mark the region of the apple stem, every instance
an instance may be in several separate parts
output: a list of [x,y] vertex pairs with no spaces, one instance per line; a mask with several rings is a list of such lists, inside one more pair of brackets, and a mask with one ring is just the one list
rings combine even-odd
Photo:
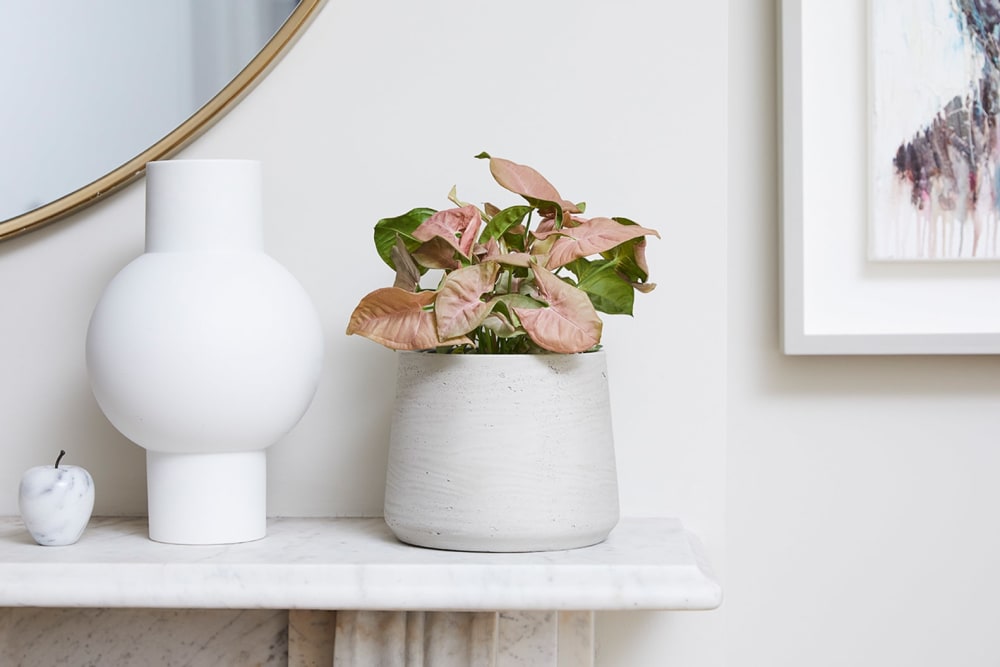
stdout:
[[63,457],[65,456],[66,452],[65,450],[60,450],[60,452],[56,460],[55,464],[55,468],[58,469],[60,463]]

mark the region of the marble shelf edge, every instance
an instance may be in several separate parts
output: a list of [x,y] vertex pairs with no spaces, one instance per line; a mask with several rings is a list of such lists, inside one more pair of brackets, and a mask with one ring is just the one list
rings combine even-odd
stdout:
[[584,610],[709,610],[721,605],[722,591],[699,541],[676,519],[623,519],[606,542],[582,550],[522,554],[491,554],[436,551],[408,546],[395,541],[381,519],[269,518],[268,538],[239,545],[196,547],[159,544],[148,540],[144,518],[95,518],[79,543],[68,547],[41,547],[33,543],[17,517],[0,517],[0,606],[356,610],[413,611]]

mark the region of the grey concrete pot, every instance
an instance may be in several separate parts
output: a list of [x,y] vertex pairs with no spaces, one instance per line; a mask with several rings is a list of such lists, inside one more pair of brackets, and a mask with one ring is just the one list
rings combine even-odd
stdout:
[[558,550],[587,546],[603,541],[619,519],[619,504],[605,352],[567,355],[451,355],[427,353],[399,353],[397,392],[392,420],[384,514],[388,526],[400,540],[416,545],[449,550],[503,552]]

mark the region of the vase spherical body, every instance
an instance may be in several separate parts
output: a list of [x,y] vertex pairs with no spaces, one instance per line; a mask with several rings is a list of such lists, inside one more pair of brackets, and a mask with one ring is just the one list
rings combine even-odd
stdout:
[[128,438],[146,449],[150,539],[183,544],[234,543],[262,538],[266,531],[266,449],[297,424],[315,394],[322,363],[322,333],[317,312],[303,288],[286,269],[262,251],[261,172],[258,162],[237,160],[181,160],[150,163],[147,167],[146,252],[126,266],[107,286],[95,308],[87,333],[86,356],[94,397],[112,424]]
[[509,552],[567,549],[591,545],[604,540],[620,518],[605,352],[566,355],[456,355],[425,353],[400,353],[398,360],[397,394],[392,418],[384,514],[387,525],[401,541],[421,546],[462,551]]

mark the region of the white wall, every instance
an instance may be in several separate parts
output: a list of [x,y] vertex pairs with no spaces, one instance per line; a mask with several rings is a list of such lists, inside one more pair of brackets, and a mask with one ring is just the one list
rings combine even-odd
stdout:
[[[999,556],[1000,450],[995,441],[1000,389],[997,357],[788,358],[779,354],[775,0],[717,0],[658,8],[642,1],[516,3],[494,6],[434,0],[418,6],[331,0],[313,26],[273,74],[232,113],[185,153],[187,157],[232,156],[266,160],[269,249],[300,278],[319,304],[327,330],[328,358],[320,392],[301,426],[271,452],[271,508],[273,513],[377,513],[381,495],[386,415],[391,398],[392,356],[366,341],[342,336],[347,314],[362,291],[389,279],[371,257],[368,232],[375,218],[419,203],[437,203],[454,182],[474,196],[486,188],[482,166],[469,157],[482,148],[539,166],[570,196],[587,197],[595,211],[622,211],[665,232],[649,255],[660,289],[640,300],[636,320],[608,323],[625,513],[679,515],[702,536],[727,588],[723,611],[702,614],[602,614],[599,625],[603,665],[768,666],[996,665],[1000,661]],[[108,427],[90,397],[82,360],[82,341],[90,309],[110,276],[142,248],[142,184],[52,227],[0,244],[0,513],[16,512],[16,480],[24,468],[52,459],[59,446],[96,475],[101,513],[144,511],[143,454]],[[490,48],[481,41],[492,35],[519,35]],[[728,179],[728,227],[722,201]]]
[[1000,417],[1000,360],[996,357],[876,357],[788,358],[778,351],[777,106],[775,0],[730,0],[728,298],[726,575],[727,663],[735,667],[830,666],[992,666],[1000,664],[1000,616],[995,601],[1000,593],[1000,529],[996,514],[1000,504],[1000,450],[995,433]]
[[[722,0],[664,5],[637,0],[470,2],[452,0],[400,3],[330,0],[313,25],[276,70],[238,107],[184,153],[183,157],[247,157],[266,162],[266,248],[296,275],[315,299],[326,329],[327,363],[315,403],[296,430],[269,452],[271,514],[344,515],[380,513],[394,356],[368,341],[343,335],[348,315],[363,292],[392,280],[370,247],[373,222],[419,204],[442,206],[453,183],[468,200],[494,196],[484,164],[471,158],[482,149],[539,167],[569,199],[586,199],[593,214],[622,214],[662,231],[663,239],[650,245],[649,258],[658,290],[639,299],[636,318],[606,322],[624,514],[678,516],[702,538],[717,569],[724,573],[726,390],[726,75],[727,9]],[[108,426],[89,393],[81,350],[89,313],[106,282],[142,248],[143,191],[140,183],[55,226],[0,244],[0,426],[0,513],[15,513],[17,481],[23,469],[53,459],[60,446],[96,477],[99,513],[144,512],[144,454]],[[635,666],[673,664],[705,667],[723,664],[723,611],[697,614],[663,613],[602,614],[599,631],[602,664]]]

